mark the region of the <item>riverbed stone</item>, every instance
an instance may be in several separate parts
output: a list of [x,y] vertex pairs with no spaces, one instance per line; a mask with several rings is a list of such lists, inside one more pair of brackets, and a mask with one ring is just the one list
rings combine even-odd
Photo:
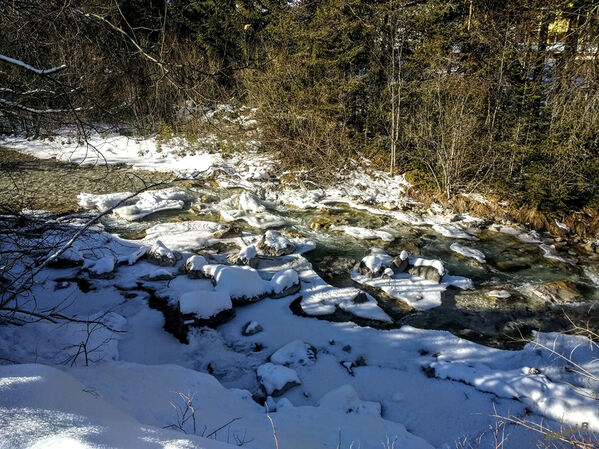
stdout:
[[430,266],[413,266],[407,271],[410,275],[419,277],[430,281],[436,283],[440,283],[442,277],[436,267]]
[[574,282],[567,280],[559,281],[552,282],[535,287],[532,291],[532,293],[544,300],[553,303],[568,303],[583,299],[582,295],[578,290]]

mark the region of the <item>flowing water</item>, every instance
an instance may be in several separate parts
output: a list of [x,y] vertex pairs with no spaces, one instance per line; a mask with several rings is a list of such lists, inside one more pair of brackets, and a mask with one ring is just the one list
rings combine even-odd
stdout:
[[[286,219],[289,223],[279,230],[301,235],[316,243],[316,249],[304,255],[319,274],[332,285],[342,287],[355,285],[349,276],[353,268],[374,246],[383,248],[393,256],[403,250],[429,258],[442,259],[449,274],[470,277],[476,287],[472,290],[447,289],[442,295],[442,306],[426,311],[412,312],[400,301],[388,297],[380,291],[367,290],[378,299],[381,306],[394,320],[392,328],[407,324],[423,328],[448,330],[462,337],[493,346],[508,348],[522,347],[521,337],[529,337],[532,330],[555,331],[567,329],[570,325],[566,314],[575,320],[584,319],[599,323],[599,307],[591,307],[599,298],[599,291],[588,276],[588,271],[599,273],[599,263],[588,261],[585,271],[581,266],[544,258],[538,244],[525,243],[511,235],[487,230],[477,235],[481,240],[464,244],[482,251],[488,256],[486,265],[463,257],[449,250],[449,245],[457,240],[440,236],[425,226],[407,226],[388,217],[354,209],[344,204],[330,204],[323,210],[302,210],[289,207],[282,207],[269,211]],[[103,193],[130,190],[134,185],[135,176],[127,168],[74,168],[68,164],[20,158],[2,149],[1,171],[19,175],[17,182],[2,175],[2,190],[7,197],[16,184],[24,191],[28,185],[35,187],[35,207],[67,212],[76,209],[76,192]],[[135,223],[126,223],[108,218],[104,223],[108,230],[127,238],[142,238],[145,229],[159,222],[197,220],[221,221],[217,202],[236,193],[239,189],[219,189],[211,187],[206,183],[200,187],[187,186],[186,191],[197,200],[211,198],[211,202],[204,202],[200,210],[169,211],[153,214]],[[542,301],[525,294],[527,286],[561,280],[572,280],[586,298],[581,304],[549,307]],[[359,240],[342,233],[310,229],[310,223],[323,217],[343,224],[373,229],[382,228],[397,237],[394,242]],[[509,299],[493,299],[484,295],[487,290],[508,289],[512,295]],[[234,223],[245,230],[256,233],[262,232],[241,221]],[[151,174],[153,178],[165,178],[164,175]],[[346,315],[336,319],[348,319]]]

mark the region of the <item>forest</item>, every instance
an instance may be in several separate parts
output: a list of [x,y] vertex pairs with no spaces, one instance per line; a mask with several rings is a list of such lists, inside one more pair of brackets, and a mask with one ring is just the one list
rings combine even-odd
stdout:
[[[326,179],[352,157],[363,155],[382,168],[404,174],[419,187],[451,198],[455,193],[481,191],[507,198],[515,208],[525,205],[541,211],[595,211],[599,204],[599,102],[598,77],[599,2],[580,0],[505,1],[489,0],[218,0],[94,0],[82,2],[55,0],[3,0],[0,33],[2,52],[36,67],[65,67],[52,74],[25,73],[20,65],[2,64],[0,108],[3,132],[27,129],[32,134],[65,123],[125,123],[136,133],[158,132],[165,129],[190,134],[198,133],[196,105],[232,101],[257,108],[264,146],[287,165],[306,168],[312,177]],[[185,107],[193,113],[180,115]]]

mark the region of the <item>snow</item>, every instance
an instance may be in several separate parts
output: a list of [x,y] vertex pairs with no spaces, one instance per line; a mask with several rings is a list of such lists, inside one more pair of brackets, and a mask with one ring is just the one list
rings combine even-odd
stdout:
[[257,244],[257,248],[260,254],[265,255],[271,255],[278,256],[292,253],[295,249],[295,245],[288,239],[280,234],[279,232],[268,230]]
[[300,282],[299,277],[296,271],[292,269],[288,269],[276,273],[272,278],[270,282],[270,285],[273,293],[278,294],[291,287],[298,284]]
[[208,264],[207,260],[203,256],[199,255],[193,255],[188,258],[185,263],[185,267],[187,271],[200,271],[202,270],[204,266]]
[[548,245],[543,243],[538,246],[543,251],[543,257],[550,259],[572,264],[573,262],[571,259],[560,256],[556,249],[554,245]]
[[384,268],[389,266],[393,261],[393,257],[392,257],[385,253],[385,251],[379,248],[372,248],[370,254],[362,259],[362,262],[367,269],[372,273],[376,273],[380,271]]
[[233,300],[244,298],[248,300],[264,297],[268,292],[268,287],[267,282],[263,280],[255,269],[245,266],[206,265],[203,265],[204,274],[214,279],[217,291],[228,293]]
[[429,266],[435,268],[438,272],[440,276],[445,276],[446,272],[444,265],[442,261],[437,259],[428,259],[415,256],[409,257],[409,264],[416,267],[425,266]]
[[175,251],[192,251],[199,250],[211,245],[215,240],[213,238],[213,233],[220,230],[225,229],[225,226],[214,222],[204,221],[188,221],[184,222],[162,223],[154,225],[146,230],[146,236],[142,243],[150,245],[159,240],[169,248]]
[[267,363],[258,367],[257,374],[259,380],[268,395],[271,395],[276,392],[284,389],[287,385],[294,384],[302,384],[295,370],[287,367],[271,363]]
[[432,228],[436,232],[446,237],[461,239],[470,240],[478,240],[478,238],[470,234],[463,229],[460,225],[451,223],[445,224],[433,224]]
[[275,364],[287,366],[292,366],[301,365],[305,366],[313,364],[316,357],[315,349],[310,345],[300,340],[294,340],[279,349],[270,356],[270,361]]
[[380,239],[384,241],[391,242],[395,240],[395,237],[390,233],[386,231],[378,230],[373,230],[359,227],[351,226],[336,226],[334,225],[329,228],[329,230],[334,231],[338,231],[343,232],[357,239],[371,240]]
[[474,259],[481,263],[486,263],[486,256],[482,251],[461,245],[458,243],[453,243],[449,246],[451,250],[465,257]]
[[172,187],[160,190],[150,190],[142,192],[135,196],[130,192],[123,192],[98,195],[86,193],[82,193],[78,195],[80,206],[90,209],[96,209],[101,212],[116,206],[123,201],[124,204],[116,208],[113,213],[129,221],[135,221],[157,212],[169,210],[178,210],[183,209],[185,202],[189,200],[188,194],[180,189]]
[[194,314],[196,317],[206,319],[216,316],[220,312],[232,309],[232,304],[230,296],[227,292],[219,291],[212,291],[199,290],[188,292],[182,295],[179,300],[180,311],[184,314]]
[[39,75],[49,75],[56,72],[66,68],[66,65],[62,65],[46,69],[40,69],[30,65],[20,60],[4,55],[0,54],[0,60],[13,64],[30,71],[35,73]]
[[[100,326],[89,329],[85,323],[32,323],[25,326],[0,325],[0,359],[9,366],[0,366],[0,439],[8,447],[56,446],[111,447],[184,447],[223,448],[247,434],[247,448],[273,447],[272,429],[264,408],[251,398],[267,399],[282,447],[293,449],[338,447],[340,434],[343,447],[378,447],[388,439],[402,449],[455,447],[458,440],[481,441],[481,448],[492,447],[493,414],[514,415],[541,422],[556,431],[563,425],[598,422],[596,402],[587,397],[597,391],[597,383],[568,369],[572,364],[545,349],[552,348],[596,376],[599,371],[595,352],[587,339],[556,334],[536,334],[537,340],[518,351],[504,351],[479,345],[442,331],[423,330],[393,322],[372,296],[352,287],[337,288],[324,282],[301,253],[315,246],[308,241],[266,232],[272,250],[290,254],[259,257],[255,268],[224,265],[227,254],[193,255],[217,242],[240,247],[240,255],[251,256],[261,236],[244,233],[241,238],[215,239],[212,234],[225,226],[209,221],[152,224],[141,241],[124,241],[99,229],[73,247],[88,269],[109,256],[118,261],[113,280],[92,279],[92,290],[82,294],[75,282],[62,280],[80,269],[45,269],[30,293],[21,298],[26,303],[36,300],[41,308],[62,303],[68,316],[105,320],[118,334]],[[200,150],[177,159],[178,144],[165,144],[159,154],[153,139],[139,141],[118,136],[91,136],[111,163],[131,163],[136,168],[178,172],[191,177],[205,169],[220,187],[246,190],[207,207],[209,214],[238,217],[257,227],[288,224],[295,233],[301,222],[276,215],[282,203],[304,208],[336,207],[337,202],[377,215],[391,233],[402,236],[404,223],[424,239],[423,257],[399,255],[415,266],[432,266],[443,276],[439,284],[392,271],[392,257],[375,248],[365,263],[372,269],[384,268],[385,277],[371,279],[354,272],[351,279],[406,302],[419,311],[440,305],[443,291],[450,286],[473,288],[470,278],[448,274],[442,260],[433,259],[426,225],[450,238],[475,239],[468,231],[469,218],[420,213],[408,209],[413,205],[405,195],[405,180],[359,167],[333,188],[319,188],[309,181],[282,191],[274,190],[272,163],[258,153],[247,152],[229,159]],[[182,344],[165,330],[165,315],[149,307],[150,289],[172,307],[182,300],[182,308],[205,317],[238,300],[262,298],[300,282],[298,294],[235,308],[236,316],[216,329],[195,328],[187,333],[188,344]],[[177,272],[178,267],[158,270],[142,257],[157,240],[214,280],[183,277],[137,283],[146,276]],[[95,157],[59,136],[55,142],[2,137],[2,144],[38,156],[90,161]],[[183,432],[165,428],[177,422],[175,407],[186,403],[178,393],[192,396],[200,431],[206,435],[240,416],[209,440],[193,434],[192,421],[185,423]],[[508,447],[535,447],[538,437],[516,427],[508,427]],[[271,393],[289,381],[302,384],[288,390],[276,401],[266,398],[257,377],[263,371]],[[118,196],[83,197],[87,208],[103,210],[118,203]],[[500,226],[495,229],[535,244],[541,239],[521,227]],[[484,284],[479,293],[504,299],[508,290],[487,290],[498,284]],[[78,350],[90,335],[91,354],[88,367]],[[261,333],[240,333],[246,323],[253,330],[263,327]],[[388,231],[350,226],[362,233]],[[139,231],[149,224],[145,222],[126,225]],[[340,312],[333,322],[317,318]],[[30,362],[61,366],[59,370],[43,365],[23,365]],[[138,210],[158,210],[155,204]],[[251,123],[250,115],[238,123]]]
[[[312,316],[331,315],[339,308],[356,316],[361,318],[390,323],[392,320],[378,305],[375,299],[370,295],[352,287],[342,288],[334,288],[323,282],[310,286],[304,289],[301,303],[301,307],[304,313]],[[364,295],[365,302],[355,302],[355,298],[359,295]]]
[[110,273],[114,271],[116,262],[114,256],[106,256],[99,259],[93,263],[94,264],[87,269],[94,275],[101,275],[105,274]]
[[492,290],[485,293],[486,294],[484,295],[492,298],[507,299],[511,297],[511,293],[509,291],[505,290]]
[[264,212],[266,209],[264,205],[262,205],[258,197],[246,191],[245,191],[239,195],[239,205],[242,210],[246,212],[253,213],[257,213]]
[[238,260],[244,264],[249,265],[251,261],[255,259],[257,256],[257,250],[255,246],[256,245],[247,245],[249,246],[244,246],[239,252],[238,256]]
[[331,391],[321,398],[319,402],[320,407],[348,414],[363,415],[368,415],[377,417],[381,415],[381,407],[380,403],[360,400],[357,393],[353,387],[349,385],[343,385],[334,390]]

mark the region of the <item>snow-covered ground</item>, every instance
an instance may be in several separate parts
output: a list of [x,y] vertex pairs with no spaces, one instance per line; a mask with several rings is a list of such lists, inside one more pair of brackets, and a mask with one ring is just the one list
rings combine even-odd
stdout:
[[[325,208],[340,203],[456,240],[450,250],[485,266],[485,254],[476,248],[478,220],[438,211],[412,211],[403,178],[359,168],[334,188],[282,188],[273,181],[272,163],[253,148],[228,158],[206,150],[180,156],[182,145],[95,135],[92,141],[109,163],[127,163],[136,168],[169,171],[188,177],[211,176],[220,187],[243,188],[211,206],[226,221],[242,219],[257,231],[225,236],[226,226],[209,220],[159,223],[147,228],[142,240],[126,240],[95,226],[64,254],[76,267],[44,269],[30,293],[21,295],[20,304],[40,310],[59,304],[62,314],[95,323],[69,322],[58,325],[41,320],[24,326],[0,325],[0,447],[128,447],[271,448],[278,442],[281,448],[453,448],[458,443],[493,449],[498,416],[526,418],[553,431],[588,422],[590,432],[599,432],[599,373],[598,348],[583,337],[541,333],[520,351],[495,350],[457,337],[450,333],[398,325],[363,287],[377,289],[421,311],[440,306],[442,292],[451,287],[474,288],[471,279],[452,275],[441,260],[401,252],[395,259],[377,247],[397,239],[391,226],[373,229],[341,223],[330,230],[372,242],[373,250],[351,275],[360,287],[334,288],[319,276],[303,253],[315,248],[312,241],[283,231],[261,231],[285,225],[284,208]],[[112,219],[136,221],[160,211],[186,208],[193,200],[177,189],[149,191],[117,208]],[[6,138],[0,144],[40,157],[58,157],[77,162],[94,162],[97,155],[64,136],[51,142]],[[187,345],[167,331],[174,311],[201,321],[219,318],[218,327],[185,327]],[[545,436],[508,423],[506,448],[533,448]],[[104,211],[130,195],[125,193],[108,196],[81,194],[81,204],[88,209]],[[52,241],[64,242],[82,223],[74,220]],[[524,229],[502,228],[497,231],[525,237]],[[493,298],[507,298],[505,289],[487,292]],[[538,248],[556,261],[556,249]],[[525,245],[546,245],[533,235]],[[330,321],[335,314],[352,319]],[[224,244],[224,250],[209,249]]]

